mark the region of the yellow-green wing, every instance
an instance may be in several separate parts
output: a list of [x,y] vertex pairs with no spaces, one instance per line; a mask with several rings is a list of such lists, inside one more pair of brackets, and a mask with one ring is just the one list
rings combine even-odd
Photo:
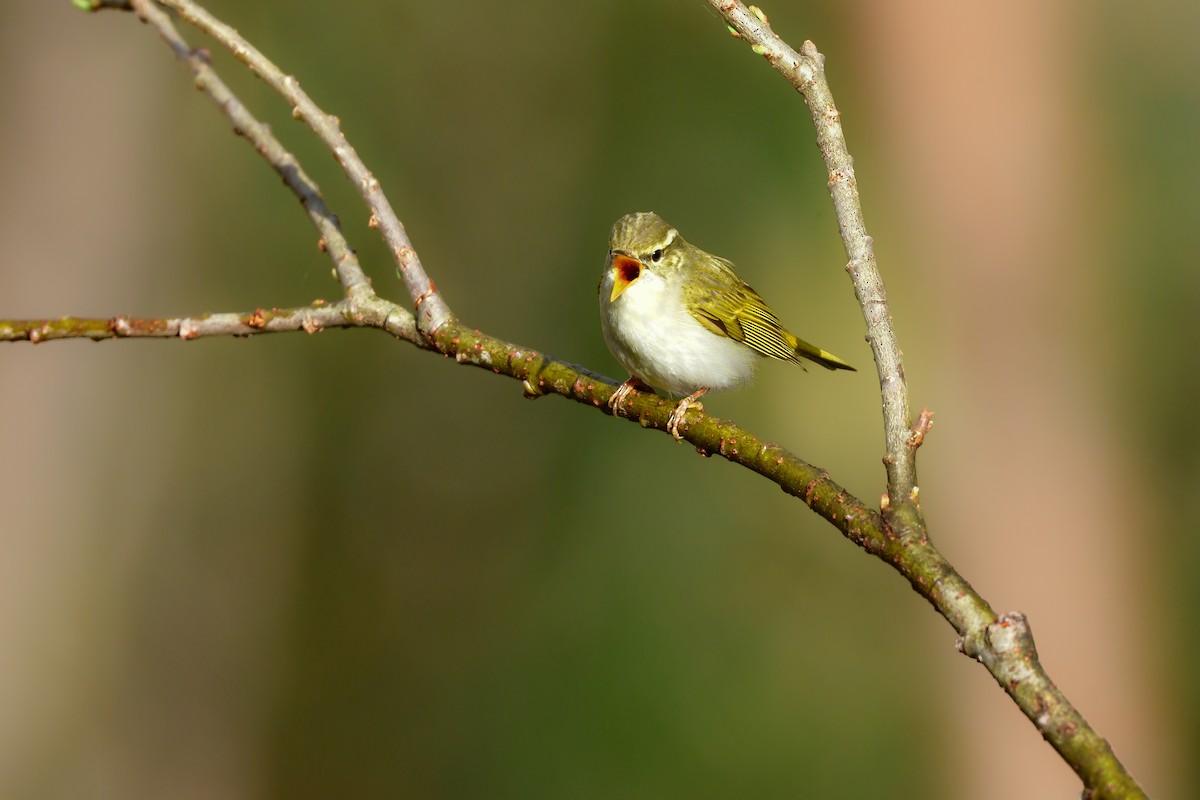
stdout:
[[689,312],[712,332],[742,342],[762,355],[800,364],[800,358],[806,358],[827,368],[855,370],[852,366],[824,350],[799,339],[785,329],[776,315],[755,290],[739,278],[728,261],[711,255],[710,260],[685,287],[685,298]]
[[711,255],[686,284],[685,297],[689,313],[713,332],[744,343],[762,355],[784,360],[794,360],[795,338],[785,330],[777,317],[758,294],[737,276],[729,262]]

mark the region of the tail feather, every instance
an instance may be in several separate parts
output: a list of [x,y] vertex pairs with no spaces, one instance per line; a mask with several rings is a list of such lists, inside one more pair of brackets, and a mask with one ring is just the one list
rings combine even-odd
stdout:
[[836,370],[840,369],[852,371],[857,371],[855,368],[836,356],[802,340],[797,339],[795,350],[796,362],[802,357],[831,370]]

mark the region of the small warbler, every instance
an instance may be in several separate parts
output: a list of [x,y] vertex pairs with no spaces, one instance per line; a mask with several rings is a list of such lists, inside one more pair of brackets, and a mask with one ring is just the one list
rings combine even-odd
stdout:
[[631,392],[655,387],[674,395],[684,395],[669,417],[668,430],[679,441],[678,428],[689,408],[703,409],[698,399],[708,391],[729,388],[751,379],[758,361],[764,356],[800,364],[804,358],[832,370],[855,370],[845,361],[790,334],[764,300],[735,273],[731,262],[706,252],[682,239],[677,230],[652,211],[626,215],[615,223],[610,234],[609,251],[598,289],[602,332],[609,350],[631,375],[610,398],[609,405],[617,412]]

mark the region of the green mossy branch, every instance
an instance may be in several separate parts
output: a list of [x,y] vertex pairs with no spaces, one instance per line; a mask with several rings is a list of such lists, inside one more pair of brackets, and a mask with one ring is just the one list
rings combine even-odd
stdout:
[[[825,471],[808,463],[779,446],[754,435],[734,423],[693,409],[680,427],[681,434],[702,456],[719,456],[763,475],[837,525],[850,538],[869,552],[883,552],[886,538],[882,517],[833,481]],[[551,392],[591,406],[612,415],[607,403],[619,382],[581,367],[504,341],[454,322],[442,326],[433,336],[434,348],[461,363],[479,367],[520,380],[526,397],[534,398]],[[643,427],[667,432],[667,422],[675,403],[656,395],[640,392],[631,396],[620,414]]]
[[[958,647],[965,654],[981,662],[1083,780],[1093,798],[1136,798],[1145,796],[1108,747],[1048,677],[1038,661],[1032,635],[1022,614],[997,616],[988,604],[935,548],[914,518],[913,504],[907,504],[886,517],[833,481],[825,471],[725,419],[692,409],[679,431],[701,456],[719,456],[762,475],[804,503],[862,549],[888,563],[953,626],[959,636]],[[182,338],[225,334],[241,336],[306,328],[303,321],[321,319],[323,327],[365,327],[382,329],[423,349],[438,352],[460,364],[477,367],[519,381],[526,397],[556,394],[612,415],[607,403],[619,382],[587,369],[489,335],[451,319],[427,340],[416,329],[413,317],[403,307],[375,296],[359,301],[295,309],[257,310],[248,314],[210,314],[185,320],[83,319],[0,321],[0,341],[45,341],[61,338],[117,338],[139,336]],[[656,395],[637,393],[624,405],[624,415],[632,422],[667,433],[667,422],[675,404]]]

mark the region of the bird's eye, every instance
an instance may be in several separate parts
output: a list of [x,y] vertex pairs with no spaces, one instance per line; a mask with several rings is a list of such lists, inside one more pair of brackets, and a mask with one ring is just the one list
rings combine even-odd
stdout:
[[651,260],[656,263],[662,260],[663,253],[663,249],[659,248],[655,249],[651,255]]

